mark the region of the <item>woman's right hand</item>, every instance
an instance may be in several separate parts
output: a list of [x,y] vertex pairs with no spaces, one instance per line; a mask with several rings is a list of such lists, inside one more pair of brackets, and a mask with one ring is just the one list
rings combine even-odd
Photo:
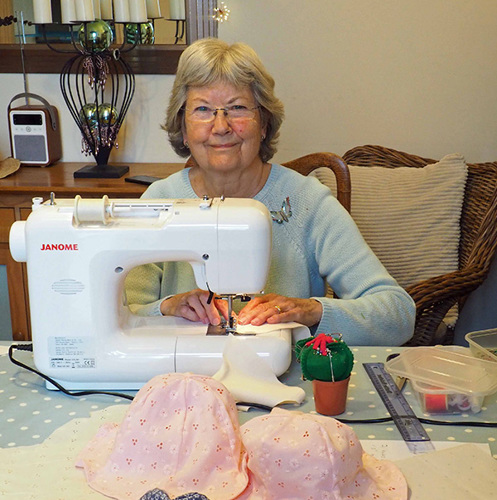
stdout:
[[228,319],[228,305],[226,301],[215,297],[208,303],[210,292],[200,289],[196,289],[185,293],[174,295],[162,301],[160,307],[161,313],[165,316],[178,316],[194,322],[201,322],[205,324],[219,325],[221,322],[221,315]]

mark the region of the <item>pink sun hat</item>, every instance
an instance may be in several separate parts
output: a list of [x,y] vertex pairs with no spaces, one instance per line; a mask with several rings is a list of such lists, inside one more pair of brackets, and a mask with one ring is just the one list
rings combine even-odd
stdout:
[[343,500],[406,500],[408,496],[408,489],[406,481],[399,469],[392,463],[384,460],[378,460],[365,453],[354,431],[348,426],[330,417],[275,408],[269,415],[251,419],[241,427],[243,443],[249,455],[248,464],[250,479],[250,487],[238,500],[249,500],[308,500],[312,499]]
[[246,489],[248,482],[245,453],[242,444],[236,406],[232,396],[222,384],[209,377],[191,374],[172,373],[155,377],[139,391],[130,406],[122,423],[103,425],[96,435],[79,455],[76,465],[84,469],[88,484],[97,491],[112,498],[121,499],[138,499],[151,489],[158,488],[166,492],[173,498],[187,492],[195,491],[215,500],[233,499]]

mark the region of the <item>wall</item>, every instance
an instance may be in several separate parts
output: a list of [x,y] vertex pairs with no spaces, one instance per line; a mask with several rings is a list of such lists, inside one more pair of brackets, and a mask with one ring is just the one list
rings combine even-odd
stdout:
[[[473,162],[497,160],[497,32],[494,21],[497,17],[497,3],[490,0],[419,0],[412,2],[405,0],[229,0],[230,19],[219,26],[220,37],[230,41],[241,40],[253,45],[277,81],[277,92],[286,105],[286,120],[283,127],[277,161],[284,161],[312,151],[331,151],[341,154],[357,144],[375,143],[435,158],[457,151]],[[138,76],[137,93],[132,103],[121,142],[121,151],[112,158],[127,161],[172,161],[177,160],[160,129],[172,82],[171,76]],[[64,161],[80,160],[79,133],[61,99],[57,75],[28,75],[29,90],[49,98],[63,115],[64,143]],[[21,75],[0,75],[0,154],[7,155],[9,150],[5,109],[11,97],[23,89]]]
[[355,145],[370,143],[385,145],[426,156],[438,158],[449,152],[460,152],[473,162],[497,159],[497,64],[497,34],[494,21],[497,15],[497,4],[489,0],[464,1],[460,0],[354,0],[303,0],[230,0],[231,15],[229,21],[220,25],[220,36],[228,41],[243,40],[255,48],[276,79],[278,93],[286,105],[287,116],[279,152],[285,160],[310,151],[325,150],[341,154]]
[[[316,151],[331,151],[341,154],[353,146],[368,143],[379,144],[434,158],[453,152],[461,152],[469,162],[497,161],[497,32],[495,25],[497,2],[490,0],[418,0],[414,2],[404,0],[229,0],[230,19],[219,26],[219,37],[231,41],[245,41],[255,48],[277,82],[276,92],[286,105],[286,115],[276,161],[283,161]],[[120,138],[120,149],[111,156],[111,160],[155,162],[178,160],[160,129],[173,79],[169,76],[137,76],[137,91]],[[62,116],[64,161],[82,161],[79,132],[61,100],[57,75],[29,75],[29,87],[32,92],[40,93],[58,107]],[[6,108],[11,97],[22,90],[21,75],[0,75],[0,156],[9,154]],[[484,310],[489,322],[497,327],[497,317]],[[483,293],[487,300],[494,301],[494,288]],[[497,283],[497,269],[489,283]]]

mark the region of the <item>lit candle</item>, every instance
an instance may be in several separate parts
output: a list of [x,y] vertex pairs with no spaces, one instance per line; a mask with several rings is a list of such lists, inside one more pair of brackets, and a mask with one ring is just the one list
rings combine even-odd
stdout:
[[148,21],[147,17],[146,0],[132,0],[129,2],[130,18],[131,23],[145,23]]
[[52,23],[51,0],[33,0],[34,16],[34,24],[48,24]]
[[61,0],[61,14],[62,24],[67,24],[74,23],[77,17],[76,14],[75,0]]
[[101,15],[102,17],[101,18],[105,20],[109,20],[113,19],[112,0],[100,0]]
[[93,0],[94,18],[97,19],[101,19],[101,13],[100,0]]
[[93,4],[92,0],[78,0],[76,3],[76,11],[77,21],[94,21],[95,19]]
[[116,22],[122,23],[126,23],[130,21],[130,14],[129,5],[127,0],[114,0],[114,18]]
[[169,1],[170,7],[170,19],[179,20],[184,20],[186,16],[185,15],[185,4],[184,0],[171,0]]
[[146,4],[147,18],[149,19],[153,19],[160,18],[161,16],[159,0],[146,0]]

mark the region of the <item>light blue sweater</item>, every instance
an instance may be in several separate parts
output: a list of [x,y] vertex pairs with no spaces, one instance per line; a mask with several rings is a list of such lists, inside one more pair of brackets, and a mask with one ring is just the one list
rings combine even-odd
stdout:
[[[325,186],[313,177],[307,177],[274,163],[267,182],[255,198],[272,210],[279,211],[284,200],[289,197],[292,214],[288,221],[281,224],[273,222],[272,260],[265,293],[275,293],[290,297],[315,298],[323,305],[323,316],[315,332],[340,333],[349,345],[401,345],[413,335],[415,306],[411,298],[388,273],[364,240],[349,214]],[[197,288],[190,265],[186,263],[164,263],[141,266],[131,271],[126,282],[126,292],[128,303],[134,312],[141,315],[160,315],[160,303],[163,297]],[[142,198],[198,198],[189,181],[188,169],[184,169],[151,185]],[[327,281],[338,298],[325,298]]]

